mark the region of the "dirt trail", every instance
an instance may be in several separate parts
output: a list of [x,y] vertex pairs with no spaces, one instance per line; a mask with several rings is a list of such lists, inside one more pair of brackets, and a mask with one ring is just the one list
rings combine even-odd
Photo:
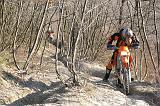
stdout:
[[[9,105],[13,106],[13,105],[17,106],[26,105],[31,105],[42,106],[40,105],[49,106],[150,106],[148,105],[159,106],[160,104],[160,86],[158,85],[150,84],[143,82],[133,82],[131,86],[131,95],[128,96],[124,95],[122,89],[117,88],[115,85],[115,79],[111,73],[110,79],[110,83],[106,83],[102,81],[103,75],[104,77],[105,71],[104,66],[101,66],[95,63],[92,63],[80,62],[78,66],[79,66],[79,74],[82,78],[82,83],[83,81],[84,86],[78,87],[77,86],[73,87],[64,87],[60,81],[58,80],[55,72],[53,66],[54,68],[54,63],[55,59],[53,57],[53,51],[46,51],[43,64],[40,69],[37,67],[33,68],[34,72],[26,76],[27,81],[23,82],[22,82],[13,77],[10,81],[14,79],[17,84],[18,82],[20,86],[14,86],[14,90],[12,88],[7,90],[8,94],[12,92],[13,97],[15,97],[14,93],[15,94],[19,94],[16,97],[17,99],[10,101]],[[59,61],[59,71],[65,78],[69,78],[70,74],[67,69],[62,62]],[[24,93],[22,92],[15,92],[15,91],[21,89],[23,92],[23,89],[27,89],[28,91],[25,95],[21,95]],[[8,79],[5,80],[8,81]],[[2,96],[1,94],[0,97]]]
[[107,104],[107,105],[120,106],[142,106],[155,105],[159,106],[160,104],[160,95],[159,97],[160,91],[160,85],[152,84],[152,85],[148,83],[144,82],[135,82],[137,81],[132,82],[131,87],[131,94],[127,96],[123,94],[123,89],[119,88],[116,87],[116,80],[112,73],[109,79],[109,83],[106,83],[102,81],[102,79],[105,73],[105,69],[100,66],[96,64],[87,64],[84,66],[88,66],[90,70],[90,74],[91,76],[90,80],[93,85],[97,88],[97,92],[98,92],[96,96],[95,95],[93,100],[95,100],[99,102],[100,103],[98,104],[103,106]]
[[[11,105],[15,105],[19,104],[24,105],[31,105],[36,104],[36,105],[53,106],[51,105],[58,106],[112,106],[148,106],[152,105],[153,106],[157,106],[159,105],[158,101],[158,96],[156,97],[153,92],[158,92],[159,88],[146,83],[134,82],[132,85],[132,89],[131,95],[127,96],[123,94],[122,89],[116,87],[114,79],[115,80],[111,74],[110,81],[110,83],[106,83],[102,81],[103,76],[105,71],[103,67],[101,66],[96,65],[96,64],[83,63],[80,65],[81,69],[88,70],[88,75],[83,77],[87,78],[87,83],[82,87],[75,87],[69,88],[65,87],[59,82],[52,83],[52,86],[49,86],[49,88],[43,91],[40,91],[29,95],[12,103]],[[156,99],[157,97],[157,100],[153,100]]]

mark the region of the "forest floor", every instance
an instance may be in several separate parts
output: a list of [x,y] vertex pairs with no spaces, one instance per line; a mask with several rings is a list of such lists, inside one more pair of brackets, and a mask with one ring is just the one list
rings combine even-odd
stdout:
[[[105,67],[102,65],[96,63],[82,62],[78,64],[79,71],[77,72],[81,78],[82,86],[69,86],[67,87],[63,85],[57,77],[54,67],[55,58],[54,60],[55,47],[50,47],[52,48],[47,48],[44,54],[43,62],[41,66],[37,65],[39,64],[38,58],[40,57],[35,58],[35,60],[31,66],[30,70],[26,76],[20,76],[17,71],[13,67],[13,62],[6,63],[4,64],[0,62],[0,104],[4,105],[8,105],[13,106],[11,105],[20,106],[24,105],[49,106],[112,106],[151,106],[160,106],[160,85],[156,84],[152,84],[145,82],[140,82],[134,81],[131,85],[131,95],[125,96],[122,89],[115,86],[115,79],[112,73],[110,77],[109,83],[101,81],[105,73]],[[58,63],[58,70],[62,77],[66,80],[70,78],[70,74],[68,70],[60,60]],[[9,61],[11,60],[6,60]]]

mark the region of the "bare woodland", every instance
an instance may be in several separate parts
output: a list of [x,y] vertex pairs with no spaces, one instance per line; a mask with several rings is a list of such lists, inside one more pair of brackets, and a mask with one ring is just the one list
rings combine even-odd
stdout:
[[[55,67],[58,78],[64,83],[66,82],[61,76],[58,69],[58,63],[59,59],[63,60],[66,64],[66,66],[72,75],[72,80],[74,84],[79,84],[79,79],[80,79],[76,65],[80,60],[93,62],[94,61],[100,61],[103,57],[103,61],[108,58],[105,54],[105,45],[108,37],[115,32],[119,31],[119,29],[127,26],[131,28],[135,33],[137,37],[140,41],[141,46],[139,50],[134,51],[134,76],[139,80],[152,80],[153,82],[160,83],[160,27],[159,29],[160,23],[160,0],[0,0],[0,52],[6,51],[12,54],[12,58],[14,62],[17,72],[27,73],[29,68],[30,61],[34,58],[39,50],[42,50],[39,65],[43,64],[43,54],[48,44],[48,37],[46,33],[49,29],[49,28],[55,32],[57,46],[55,56],[56,60],[55,63]],[[18,62],[19,55],[17,55],[19,51],[24,51],[25,58],[23,58],[23,64]]]

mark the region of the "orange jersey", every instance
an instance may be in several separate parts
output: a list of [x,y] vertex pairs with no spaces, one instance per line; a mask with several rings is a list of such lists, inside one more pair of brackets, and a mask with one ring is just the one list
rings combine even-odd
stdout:
[[[122,46],[130,46],[126,43],[126,39],[123,38],[120,34],[121,33],[114,33],[113,35],[109,37],[109,42],[108,40],[107,45],[112,45],[113,40],[114,41],[117,41],[116,45],[117,47]],[[133,41],[134,43],[134,39],[133,36],[130,40],[130,44],[132,44]]]

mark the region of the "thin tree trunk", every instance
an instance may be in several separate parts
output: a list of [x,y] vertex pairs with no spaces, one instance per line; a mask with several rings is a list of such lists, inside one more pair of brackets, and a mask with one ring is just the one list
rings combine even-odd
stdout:
[[[48,36],[45,36],[45,40],[44,47],[43,48],[41,57],[40,62],[40,67],[42,65],[44,52],[46,48]],[[51,21],[57,10],[57,7],[56,10],[55,10],[50,18],[50,22],[47,29],[48,30],[50,26],[51,22]]]
[[14,63],[17,69],[20,70],[20,68],[17,63],[16,58],[16,54],[15,53],[17,49],[16,44],[18,34],[18,30],[21,17],[22,13],[23,9],[22,11],[23,5],[22,1],[20,1],[20,7],[18,9],[17,16],[18,18],[17,17],[16,27],[15,31],[16,29],[15,34],[15,35],[13,43],[13,57]]
[[0,3],[0,26],[3,26],[3,19],[4,15],[3,17],[4,9],[4,0],[1,0]]
[[158,71],[156,67],[155,62],[153,58],[153,56],[150,48],[146,34],[146,32],[145,28],[143,15],[141,5],[141,0],[139,2],[140,14],[142,21],[142,30],[144,34],[144,38],[147,45],[147,46],[151,60],[154,68],[154,76],[156,81],[160,80],[158,78],[159,75],[157,73]]
[[[156,10],[156,6],[155,8],[156,4],[156,0],[154,0],[153,3],[154,19],[154,25],[155,29],[156,41],[157,42],[156,45],[157,49],[156,47],[157,51],[157,55],[158,59],[157,57],[158,61],[158,70],[160,67],[160,46],[159,48],[160,44],[160,40],[159,42],[160,37],[158,37],[157,24],[156,17],[157,19]],[[159,74],[160,76],[160,72],[159,70]]]
[[55,68],[57,75],[57,76],[61,81],[64,85],[65,83],[63,79],[62,80],[60,73],[58,71],[58,59],[59,51],[58,53],[59,41],[59,36],[60,32],[61,24],[63,20],[62,19],[64,10],[63,5],[64,7],[64,0],[62,0],[61,2],[60,0],[59,6],[60,10],[59,17],[58,29],[57,34],[57,39],[56,37],[57,42],[56,47],[57,45],[56,49],[56,53],[55,56],[56,54]]
[[78,74],[77,76],[75,70],[76,72],[76,58],[78,46],[79,40],[81,37],[83,24],[85,11],[87,6],[88,0],[85,0],[82,14],[80,27],[77,38],[75,44],[75,46],[73,58],[73,67],[74,77],[73,75],[74,79],[73,77],[73,83],[78,83]]
[[0,3],[0,43],[1,47],[0,48],[0,52],[3,51],[2,38],[3,34],[2,36],[3,32],[3,24],[4,26],[3,20],[4,14],[3,16],[4,12],[4,0],[1,0]]
[[129,28],[133,29],[133,14],[132,9],[132,5],[129,4],[129,1],[127,1],[128,11],[129,9],[130,19],[131,27]]
[[119,29],[121,27],[122,23],[123,10],[123,8],[125,0],[122,0],[121,3],[120,10],[119,23]]
[[37,47],[39,41],[39,37],[40,37],[43,26],[45,20],[46,14],[48,7],[49,1],[51,0],[47,0],[46,3],[44,11],[43,16],[40,27],[38,33],[36,37],[36,39],[33,46],[32,50],[26,61],[24,66],[23,69],[27,72],[28,67],[30,59],[31,59]]
[[76,16],[75,15],[74,13],[73,16],[73,20],[72,18],[71,28],[68,39],[68,46],[67,59],[67,65],[68,69],[72,74],[72,70],[69,64],[69,55],[71,54],[72,56],[71,52],[72,50],[71,46],[72,40],[71,41],[72,37],[71,39],[72,34],[75,21]]

